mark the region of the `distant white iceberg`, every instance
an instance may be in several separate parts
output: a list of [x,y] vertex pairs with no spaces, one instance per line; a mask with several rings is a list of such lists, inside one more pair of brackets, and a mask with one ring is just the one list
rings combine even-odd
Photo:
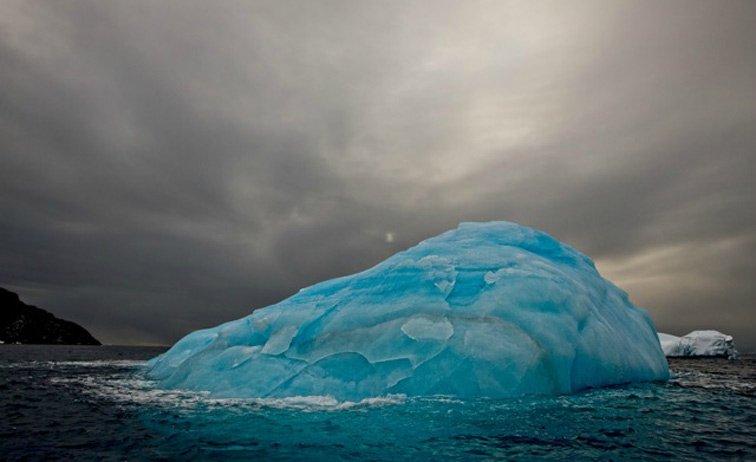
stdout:
[[725,357],[731,359],[737,358],[738,354],[733,337],[714,330],[697,330],[680,337],[664,333],[657,333],[664,352],[665,356],[670,357]]

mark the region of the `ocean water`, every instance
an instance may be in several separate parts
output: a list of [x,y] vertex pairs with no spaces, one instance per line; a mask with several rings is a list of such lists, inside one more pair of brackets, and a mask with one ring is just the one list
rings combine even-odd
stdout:
[[674,378],[666,383],[642,384],[586,391],[577,395],[499,400],[458,400],[447,397],[411,398],[393,395],[356,403],[340,402],[324,397],[260,400],[216,400],[202,394],[160,390],[143,377],[143,361],[163,351],[158,348],[0,345],[0,460],[328,460],[566,460],[756,460],[756,357],[747,355],[737,360],[671,360]]

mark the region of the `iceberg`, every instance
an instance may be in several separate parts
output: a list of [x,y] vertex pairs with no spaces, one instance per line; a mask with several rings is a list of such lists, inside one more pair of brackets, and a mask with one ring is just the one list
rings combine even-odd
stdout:
[[627,294],[600,276],[591,259],[541,231],[508,222],[466,223],[396,254],[372,268],[356,274],[315,284],[276,304],[255,311],[241,319],[188,334],[165,353],[147,362],[147,375],[162,387],[205,391],[216,397],[280,398],[302,396],[326,396],[349,401],[396,394],[411,396],[437,395],[502,398],[532,394],[567,394],[588,388],[639,381],[667,380],[669,368],[648,313],[630,303]]
[[724,357],[730,359],[736,359],[739,355],[735,345],[733,337],[714,330],[695,330],[681,337],[663,333],[658,333],[659,340],[665,355],[669,357]]

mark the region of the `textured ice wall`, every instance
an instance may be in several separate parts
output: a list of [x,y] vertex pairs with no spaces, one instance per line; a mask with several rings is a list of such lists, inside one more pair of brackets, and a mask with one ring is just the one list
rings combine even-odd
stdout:
[[279,303],[254,312],[244,318],[187,335],[164,354],[150,361],[148,374],[165,387],[210,391],[216,397],[273,397],[329,395],[346,401],[395,393],[414,395],[444,394],[465,397],[505,397],[526,394],[561,394],[597,386],[668,378],[668,366],[649,315],[632,304],[625,293],[599,275],[591,259],[542,232],[509,222],[463,223],[458,228],[429,239],[361,273],[316,284]]

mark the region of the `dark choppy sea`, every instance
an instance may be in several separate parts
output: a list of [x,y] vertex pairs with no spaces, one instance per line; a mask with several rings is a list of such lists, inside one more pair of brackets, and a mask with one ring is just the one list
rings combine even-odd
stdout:
[[669,383],[644,384],[589,391],[577,395],[543,398],[462,401],[443,397],[414,399],[397,396],[357,403],[338,403],[322,398],[279,400],[212,400],[200,394],[156,390],[141,374],[142,363],[163,349],[131,347],[81,347],[0,345],[0,460],[390,460],[586,460],[756,460],[756,356],[745,356],[738,360],[674,360],[670,363],[675,376]]

